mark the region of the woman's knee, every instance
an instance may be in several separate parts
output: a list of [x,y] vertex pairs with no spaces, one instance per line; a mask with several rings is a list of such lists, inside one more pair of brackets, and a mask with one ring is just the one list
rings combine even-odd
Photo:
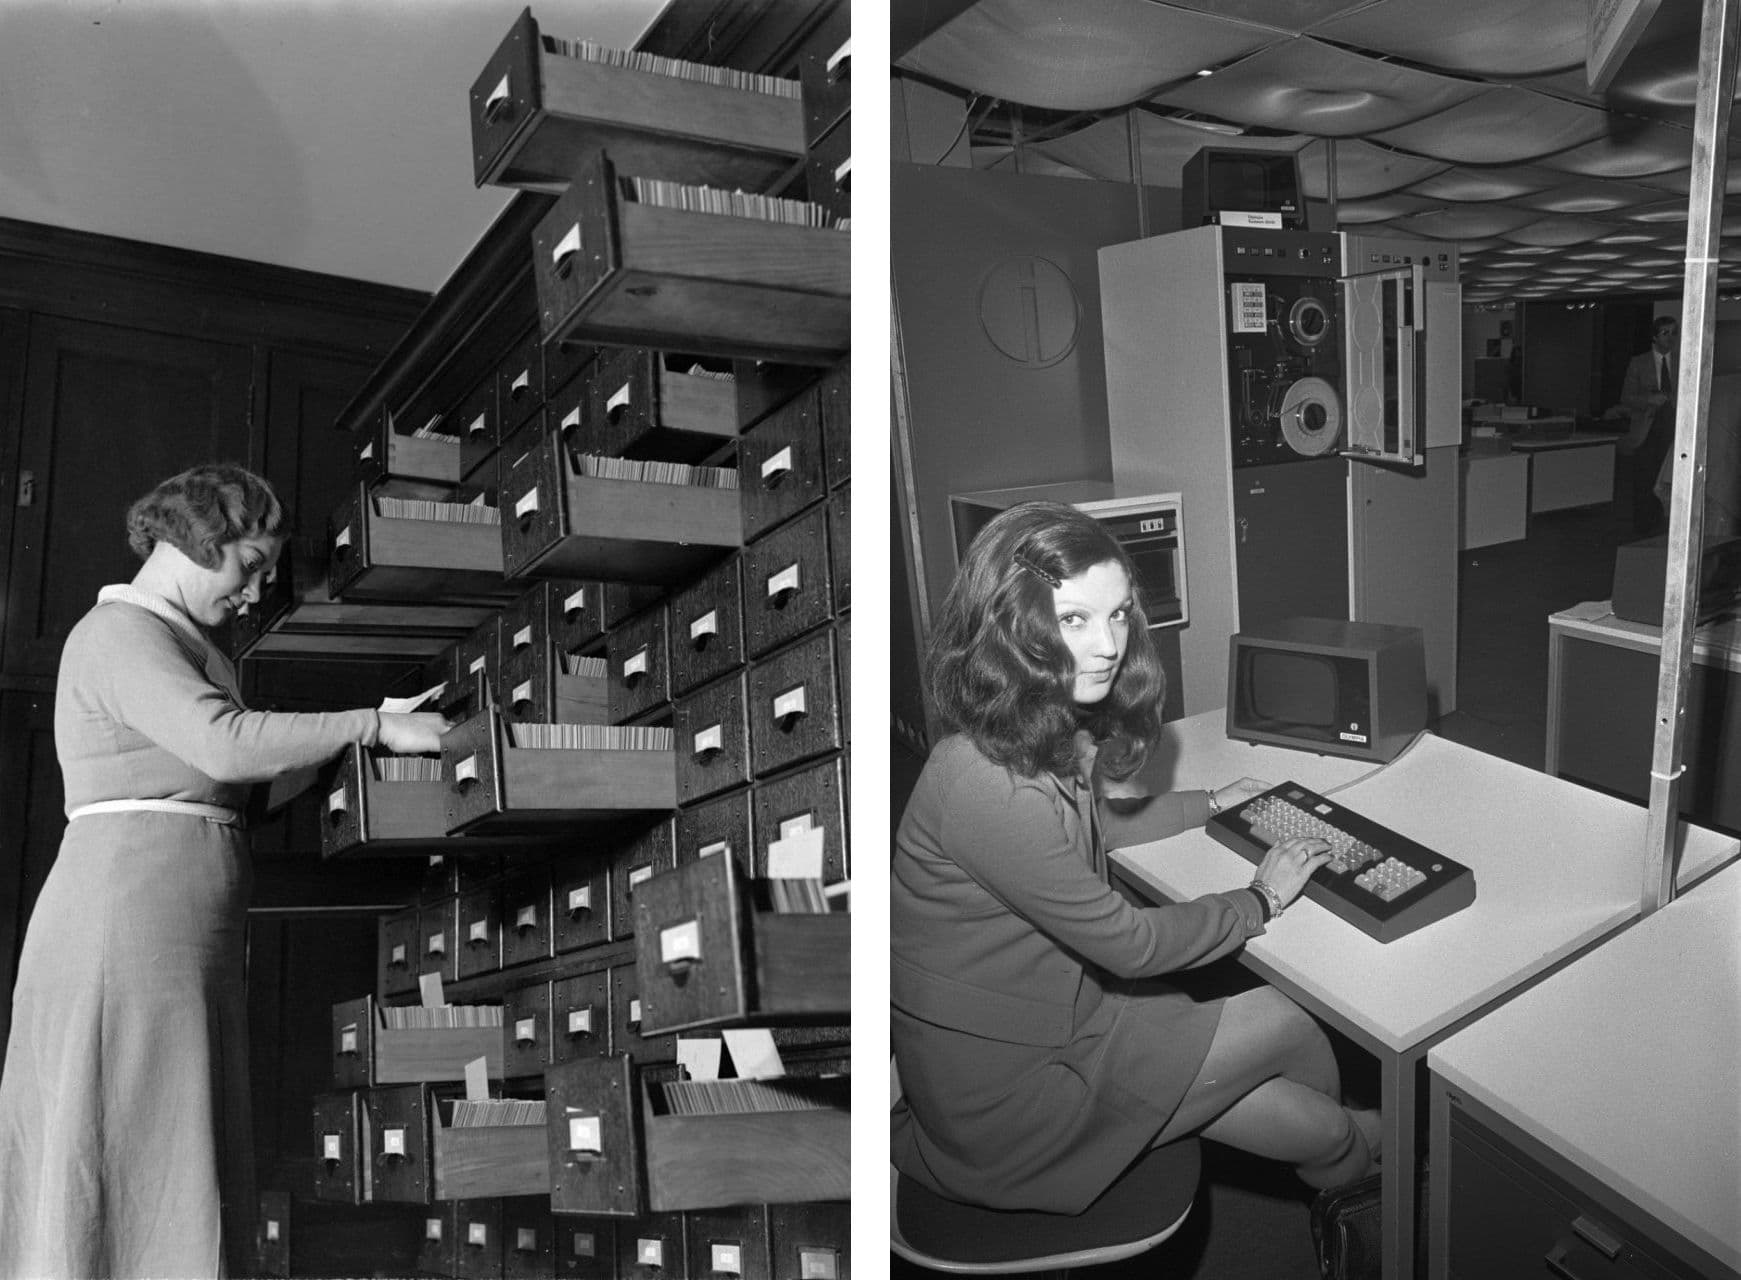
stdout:
[[1281,1074],[1326,1091],[1333,1091],[1339,1078],[1333,1050],[1323,1029],[1307,1012],[1281,992],[1265,986],[1233,998],[1246,1004],[1241,1016],[1251,1019],[1255,1033],[1260,1037]]

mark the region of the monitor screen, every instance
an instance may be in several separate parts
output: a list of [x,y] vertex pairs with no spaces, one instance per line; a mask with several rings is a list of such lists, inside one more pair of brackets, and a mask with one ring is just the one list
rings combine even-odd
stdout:
[[1255,649],[1245,653],[1249,668],[1245,682],[1249,713],[1258,721],[1330,729],[1336,724],[1338,675],[1334,659],[1317,654]]

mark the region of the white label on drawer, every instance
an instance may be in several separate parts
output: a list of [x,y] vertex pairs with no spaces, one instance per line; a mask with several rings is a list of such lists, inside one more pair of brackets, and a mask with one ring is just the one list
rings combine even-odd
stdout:
[[638,1238],[636,1252],[636,1261],[643,1265],[658,1267],[663,1266],[664,1246],[663,1240],[655,1238]]
[[698,641],[704,637],[718,634],[718,617],[717,610],[710,610],[690,623],[689,631],[692,641]]
[[538,924],[538,907],[534,904],[524,906],[518,909],[516,916],[516,927],[524,929],[536,928]]
[[351,544],[352,538],[352,531],[351,526],[347,525],[335,536],[334,542],[335,548],[342,548],[347,547]]
[[487,655],[480,655],[470,663],[468,670],[469,674],[476,675],[485,671],[487,667]]
[[710,1246],[710,1261],[712,1271],[742,1274],[741,1248],[735,1244],[723,1244],[715,1243]]
[[697,857],[704,858],[724,854],[731,854],[732,846],[729,840],[723,840],[710,843],[701,847],[697,852]]
[[594,1233],[581,1231],[577,1231],[572,1234],[571,1245],[571,1256],[591,1258],[596,1256],[597,1243]]
[[698,919],[691,919],[663,929],[660,933],[660,955],[662,963],[669,964],[678,961],[697,961],[701,959],[701,939]]
[[515,686],[511,691],[510,704],[517,705],[523,703],[529,703],[532,699],[532,681],[528,680]]
[[474,435],[482,435],[487,427],[487,416],[486,412],[480,412],[467,426],[468,433]]
[[454,777],[456,782],[473,781],[478,780],[478,757],[474,754],[455,764]]
[[427,950],[429,954],[443,954],[445,950],[445,932],[436,932],[428,936]]
[[355,1054],[358,1050],[358,1029],[355,1023],[346,1026],[341,1029],[339,1050],[341,1054]]
[[826,71],[831,77],[843,64],[851,62],[852,42],[849,37],[827,60],[825,66]]
[[388,1128],[383,1131],[383,1154],[403,1156],[406,1154],[405,1128],[399,1128]]
[[364,445],[359,454],[359,460],[364,461],[372,460],[374,456],[374,442],[372,439]]
[[590,1005],[583,1008],[572,1009],[568,1011],[567,1020],[567,1028],[570,1035],[592,1034],[594,1027],[594,1018],[593,1009]]
[[528,388],[530,384],[530,369],[521,371],[512,381],[510,387],[510,392],[515,393]]
[[582,249],[581,229],[577,221],[563,236],[552,250],[552,263],[560,264],[565,257],[572,254],[578,254]]
[[641,1000],[637,997],[630,1000],[627,1020],[631,1027],[638,1027],[642,1019],[642,1009]]
[[628,877],[628,884],[631,889],[652,877],[654,868],[649,864],[645,864],[630,870]]
[[601,1118],[597,1116],[572,1116],[568,1121],[570,1151],[594,1154],[602,1154],[602,1125]]
[[473,1246],[483,1246],[489,1244],[488,1233],[488,1227],[486,1223],[476,1222],[468,1222],[467,1227],[467,1244]]
[[480,919],[470,923],[468,931],[468,941],[472,943],[488,942],[489,938],[489,927],[487,919]]
[[531,644],[533,628],[528,625],[512,633],[510,642],[512,648],[516,650],[527,647]]
[[486,100],[485,107],[486,113],[490,113],[502,102],[509,98],[511,92],[509,74],[505,73],[501,79],[491,91]]
[[571,914],[590,910],[592,906],[592,892],[590,884],[571,889],[568,896],[568,909]]
[[562,419],[559,426],[562,430],[579,426],[581,421],[581,408],[577,406],[570,410]]
[[407,949],[404,943],[397,943],[390,949],[389,964],[393,966],[403,966],[408,962]]
[[330,793],[328,801],[329,813],[341,813],[347,808],[346,793],[342,787]]
[[778,720],[804,714],[807,709],[806,702],[806,686],[800,685],[775,696],[772,703],[774,719]]
[[813,812],[806,812],[801,814],[781,820],[779,830],[779,840],[789,838],[796,834],[812,829],[815,825]]
[[442,1219],[434,1217],[426,1218],[425,1229],[425,1236],[428,1241],[440,1241],[444,1234],[444,1225]]
[[583,587],[570,594],[564,601],[563,610],[566,613],[580,612],[586,608],[586,589]]
[[649,668],[650,656],[649,647],[644,647],[624,661],[622,669],[624,678],[628,679],[638,675],[645,675]]
[[275,1219],[267,1219],[265,1223],[265,1239],[269,1242],[277,1242],[281,1236],[281,1230],[279,1222]]
[[843,185],[850,176],[852,165],[851,157],[847,157],[834,169],[833,177],[836,185]]
[[629,406],[631,402],[631,383],[626,381],[609,398],[606,405],[607,413]]
[[530,1017],[515,1020],[515,1035],[516,1043],[523,1044],[531,1044],[536,1043],[536,1018]]
[[772,598],[786,591],[797,591],[801,585],[801,568],[799,563],[795,562],[767,578],[767,595]]
[[782,448],[761,464],[760,473],[763,480],[769,481],[793,470],[792,447],[789,445]]
[[536,486],[515,501],[514,510],[516,517],[523,517],[540,509],[539,490]]
[[323,1135],[323,1159],[330,1161],[337,1161],[342,1160],[342,1142],[341,1135],[334,1133]]
[[529,1227],[516,1227],[516,1233],[515,1250],[523,1252],[535,1252],[539,1249],[537,1229]]
[[716,724],[696,732],[694,739],[693,754],[699,757],[709,751],[719,751],[723,749],[722,735],[723,735],[722,725]]
[[800,1248],[800,1280],[838,1280],[838,1258],[837,1251],[831,1249],[809,1248]]

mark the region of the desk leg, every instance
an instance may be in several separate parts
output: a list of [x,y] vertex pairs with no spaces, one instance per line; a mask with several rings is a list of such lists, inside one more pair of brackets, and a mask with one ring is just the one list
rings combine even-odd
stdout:
[[1381,1172],[1382,1273],[1386,1280],[1412,1280],[1414,1274],[1416,1195],[1416,1072],[1419,1055],[1387,1053],[1381,1055],[1381,1104],[1383,1113],[1385,1147]]

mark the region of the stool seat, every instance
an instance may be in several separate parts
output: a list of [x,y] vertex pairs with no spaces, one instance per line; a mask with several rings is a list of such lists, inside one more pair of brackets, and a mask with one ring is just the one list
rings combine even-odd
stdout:
[[1012,1274],[1100,1264],[1138,1255],[1170,1237],[1181,1226],[1193,1203],[1201,1172],[1200,1142],[1189,1137],[1146,1152],[1083,1212],[1074,1214],[989,1209],[945,1198],[891,1168],[891,1249],[900,1256],[928,1269],[957,1274]]

